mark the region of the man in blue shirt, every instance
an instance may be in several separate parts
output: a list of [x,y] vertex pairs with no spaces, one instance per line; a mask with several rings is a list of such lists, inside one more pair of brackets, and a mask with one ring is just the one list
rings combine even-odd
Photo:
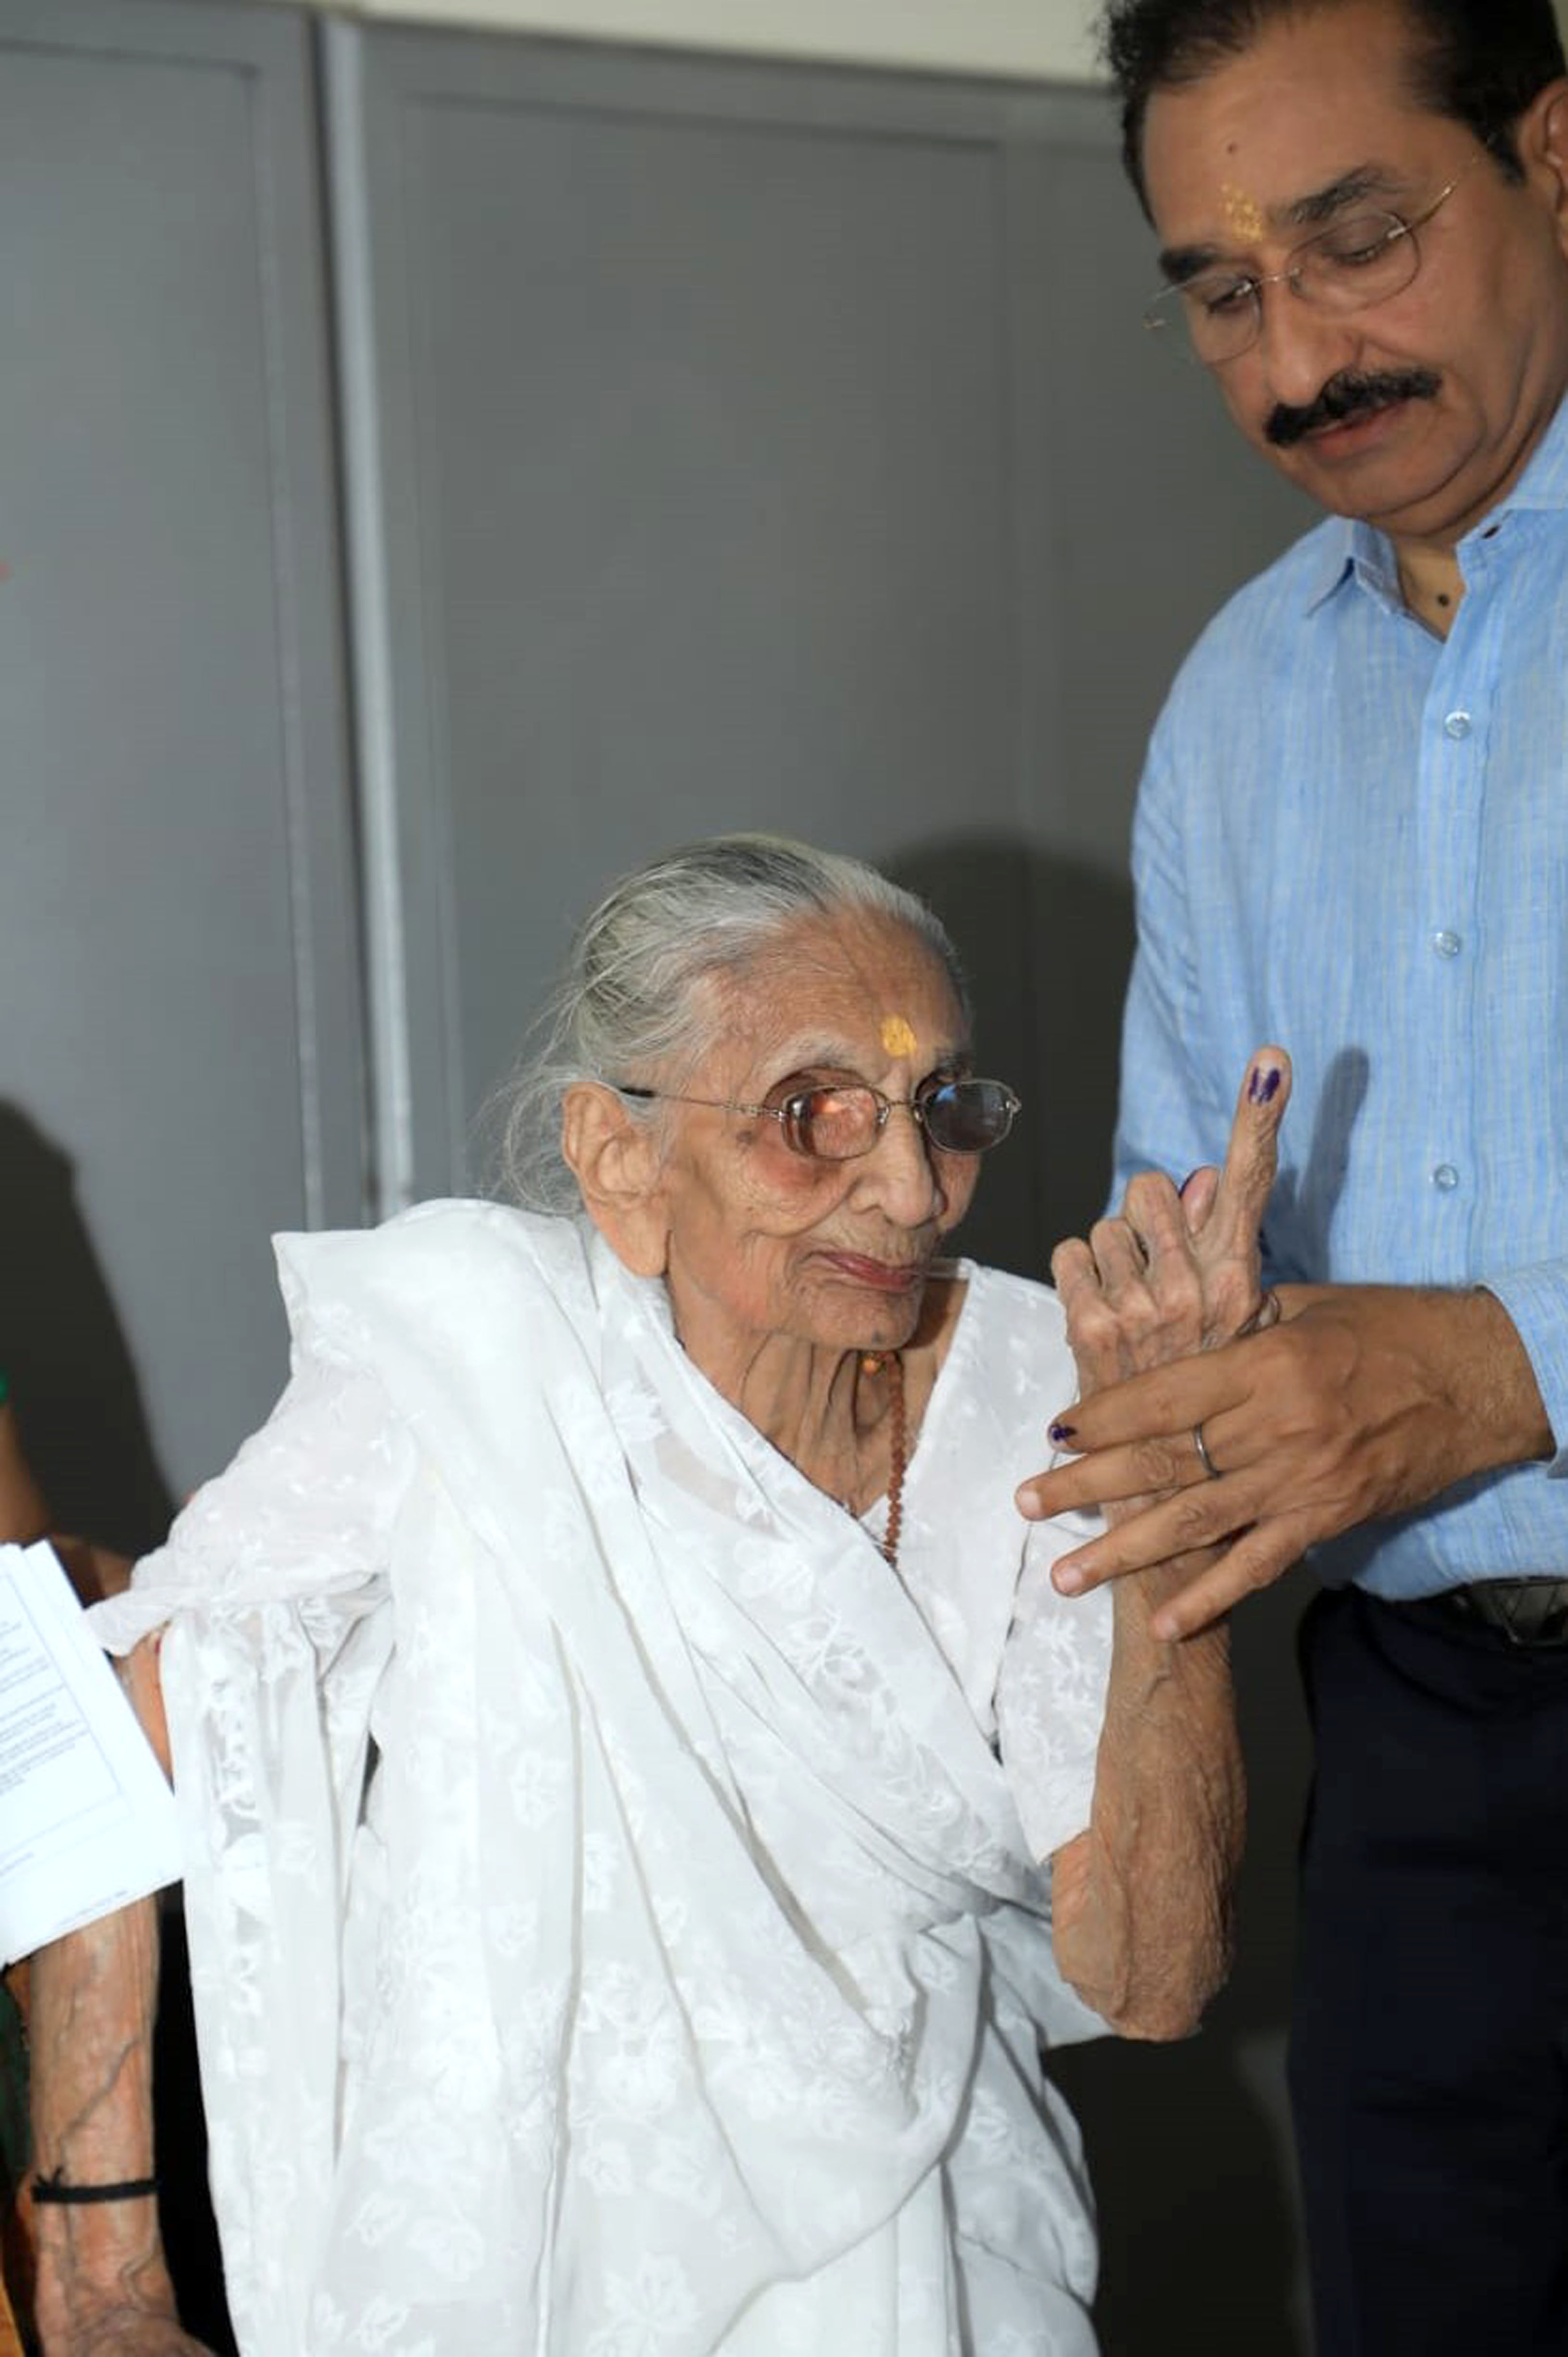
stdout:
[[1118,1168],[1182,1171],[1217,1157],[1235,1080],[1261,1039],[1289,1047],[1296,1091],[1265,1241],[1287,1315],[1269,1330],[1062,1411],[1052,1435],[1076,1459],[1024,1490],[1026,1512],[1154,1494],[1156,1501],[1065,1562],[1058,1584],[1080,1588],[1192,1546],[1221,1552],[1164,1611],[1162,1634],[1186,1635],[1312,1550],[1325,1589],[1307,1613],[1302,1650],[1317,1747],[1291,2066],[1323,2357],[1464,2357],[1568,2351],[1568,81],[1550,0],[1116,0],[1106,18],[1132,177],[1160,240],[1167,289],[1150,307],[1155,335],[1208,365],[1240,433],[1331,516],[1230,604],[1190,656],[1154,736],[1134,834],[1140,939],[1125,1026]]

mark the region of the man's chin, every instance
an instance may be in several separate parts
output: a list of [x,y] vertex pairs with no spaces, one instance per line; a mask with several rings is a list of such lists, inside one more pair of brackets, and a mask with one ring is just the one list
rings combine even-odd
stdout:
[[1441,501],[1449,478],[1444,469],[1421,467],[1419,446],[1428,415],[1422,404],[1405,401],[1348,424],[1309,435],[1286,449],[1268,445],[1265,455],[1296,487],[1327,511],[1391,529],[1396,520]]

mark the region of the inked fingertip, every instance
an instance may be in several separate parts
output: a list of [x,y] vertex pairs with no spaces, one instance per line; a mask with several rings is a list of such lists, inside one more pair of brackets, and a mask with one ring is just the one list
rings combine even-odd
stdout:
[[1062,1448],[1069,1446],[1077,1437],[1076,1427],[1064,1421],[1057,1421],[1050,1425],[1047,1431],[1047,1438],[1054,1447]]

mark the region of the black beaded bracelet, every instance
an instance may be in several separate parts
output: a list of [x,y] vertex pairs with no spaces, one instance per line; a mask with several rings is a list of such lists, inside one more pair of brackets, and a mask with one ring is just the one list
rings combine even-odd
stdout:
[[156,2196],[159,2190],[159,2181],[156,2177],[96,2184],[74,2185],[66,2183],[62,2166],[49,2178],[35,2177],[31,2189],[34,2201],[40,2203],[78,2204],[137,2199]]

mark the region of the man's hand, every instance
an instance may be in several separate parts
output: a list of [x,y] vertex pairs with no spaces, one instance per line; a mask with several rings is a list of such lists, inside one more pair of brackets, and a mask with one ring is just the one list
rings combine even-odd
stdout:
[[[1190,1635],[1284,1571],[1307,1547],[1368,1519],[1408,1511],[1469,1475],[1552,1454],[1553,1441],[1530,1362],[1504,1308],[1490,1294],[1367,1286],[1283,1289],[1284,1320],[1271,1330],[1139,1375],[1061,1415],[1051,1432],[1077,1460],[1023,1485],[1019,1509],[1031,1517],[1161,1492],[1155,1502],[1055,1566],[1056,1585],[1069,1594],[1205,1545],[1231,1542],[1208,1571],[1160,1609],[1155,1633],[1171,1639]],[[1192,1435],[1199,1428],[1217,1478],[1208,1478]]]

